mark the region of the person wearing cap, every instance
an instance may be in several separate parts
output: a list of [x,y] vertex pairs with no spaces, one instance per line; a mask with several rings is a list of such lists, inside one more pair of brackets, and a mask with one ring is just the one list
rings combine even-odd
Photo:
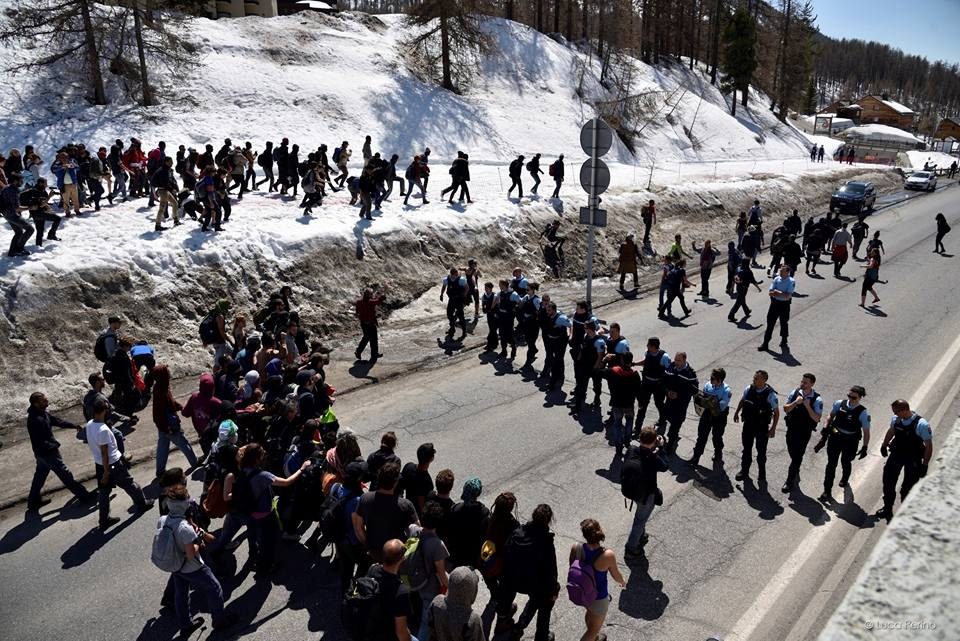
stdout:
[[620,291],[624,291],[624,284],[627,274],[631,274],[633,279],[633,290],[638,289],[638,263],[643,264],[642,256],[639,249],[634,240],[634,233],[627,234],[626,238],[619,248],[619,269],[620,278],[619,287]]
[[461,501],[454,505],[447,520],[446,529],[448,538],[447,542],[450,550],[450,562],[452,567],[471,566],[477,563],[489,522],[490,514],[489,509],[478,500],[484,488],[480,478],[471,477],[464,483],[461,495]]

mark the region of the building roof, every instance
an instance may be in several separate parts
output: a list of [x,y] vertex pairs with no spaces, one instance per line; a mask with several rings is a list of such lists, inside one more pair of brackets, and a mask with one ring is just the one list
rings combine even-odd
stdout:
[[849,140],[861,140],[867,142],[893,142],[914,144],[923,142],[923,140],[901,129],[885,125],[875,124],[868,124],[847,129],[843,136]]
[[902,115],[913,115],[915,112],[908,107],[898,102],[888,99],[884,99],[879,96],[871,96],[875,99],[883,103],[888,107]]

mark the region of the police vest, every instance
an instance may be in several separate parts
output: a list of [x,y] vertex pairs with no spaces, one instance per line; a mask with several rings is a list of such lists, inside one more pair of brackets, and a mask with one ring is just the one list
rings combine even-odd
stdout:
[[567,335],[565,326],[558,325],[557,322],[562,316],[558,313],[556,316],[549,320],[549,324],[545,331],[545,339],[555,342],[561,341],[565,341]]
[[917,434],[916,429],[921,418],[917,413],[912,419],[905,421],[898,417],[895,421],[893,426],[894,430],[894,438],[890,448],[899,453],[911,456],[922,456],[925,449],[923,439]]
[[461,283],[460,278],[455,279],[448,279],[447,293],[451,302],[462,301],[466,292],[466,286]]
[[536,319],[538,314],[538,309],[536,305],[540,302],[540,297],[536,295],[528,295],[522,300],[520,312],[522,319],[526,322],[532,321]]
[[495,294],[491,293],[484,293],[482,296],[482,308],[485,313],[491,313],[495,311],[493,305]]
[[515,291],[522,295],[526,293],[526,287],[522,286],[522,277],[520,278],[515,278],[510,281],[510,288]]
[[593,338],[585,335],[581,343],[581,348],[578,354],[577,360],[581,363],[592,367],[600,353],[596,345],[597,338],[596,334]]
[[622,336],[620,336],[616,339],[611,338],[605,339],[607,351],[611,354],[615,354],[617,345],[626,339]]
[[769,395],[776,392],[770,386],[766,385],[759,391],[752,384],[748,389],[743,399],[742,415],[745,423],[767,427],[771,422],[774,410],[769,403]]
[[860,421],[860,417],[865,410],[864,406],[859,404],[852,408],[848,406],[847,402],[842,402],[833,420],[832,425],[838,434],[849,437],[860,437],[862,431],[862,427]]
[[658,382],[662,380],[665,374],[664,368],[662,364],[662,359],[665,354],[664,350],[659,350],[652,354],[648,352],[645,353],[642,371],[642,377],[644,381],[654,382]]
[[512,299],[513,291],[509,290],[499,292],[499,300],[497,308],[497,315],[501,320],[512,319],[514,311],[515,303]]
[[[788,412],[785,417],[785,421],[788,427],[806,428],[812,431],[816,429],[817,422],[812,419],[806,409],[802,403]],[[814,392],[810,401],[811,407],[819,397],[818,392]],[[795,390],[798,395],[803,393],[799,390]]]

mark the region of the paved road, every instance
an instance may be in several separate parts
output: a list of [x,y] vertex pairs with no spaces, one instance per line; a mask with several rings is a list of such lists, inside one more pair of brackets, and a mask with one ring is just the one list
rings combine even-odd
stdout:
[[[649,567],[629,568],[627,590],[615,589],[606,633],[611,641],[642,639],[700,640],[716,633],[727,639],[813,639],[884,526],[868,516],[879,506],[879,429],[875,431],[870,456],[857,466],[852,488],[841,505],[824,508],[813,497],[819,495],[823,456],[808,455],[802,473],[802,491],[787,497],[778,492],[788,464],[782,429],[770,445],[768,471],[772,495],[732,479],[740,451],[737,430],[730,426],[725,451],[727,471],[691,470],[679,462],[663,482],[666,502],[650,521]],[[941,358],[959,349],[960,312],[951,291],[960,258],[932,254],[933,214],[943,210],[954,227],[960,225],[953,188],[880,213],[869,222],[886,244],[879,308],[858,308],[860,283],[800,276],[792,321],[792,359],[756,351],[766,301],[754,293],[754,325],[726,323],[729,300],[693,303],[694,316],[673,326],[656,319],[655,302],[648,298],[604,308],[604,319],[620,322],[639,353],[648,335],[659,335],[669,353],[684,349],[701,376],[722,364],[734,389],[743,389],[756,368],[769,369],[773,386],[786,394],[806,370],[818,374],[818,388],[828,400],[839,398],[851,384],[864,384],[878,426],[887,419],[889,400],[903,396],[919,402],[920,411],[935,419],[957,415],[952,403],[960,360]],[[565,396],[544,393],[509,366],[485,363],[469,352],[443,366],[370,387],[340,400],[338,414],[363,436],[364,452],[371,450],[382,431],[390,428],[401,434],[401,455],[408,460],[419,443],[432,440],[438,449],[436,468],[451,467],[461,483],[470,474],[483,478],[487,501],[506,488],[517,492],[523,517],[542,501],[554,505],[560,559],[579,534],[579,520],[591,516],[603,523],[611,547],[621,552],[631,522],[616,485],[619,463],[592,416],[575,424],[562,406]],[[154,517],[130,518],[104,537],[94,529],[95,515],[67,505],[59,494],[40,519],[24,520],[21,509],[0,513],[0,618],[7,638],[46,639],[68,632],[71,639],[170,639],[175,635],[170,619],[155,619],[165,578],[148,560]],[[341,639],[336,598],[327,559],[314,563],[302,548],[287,543],[286,569],[273,586],[256,584],[245,574],[225,588],[244,622],[230,635],[209,638]],[[562,597],[553,617],[558,640],[579,639],[582,614]],[[122,493],[115,498],[115,513],[122,513],[129,501]],[[679,455],[689,457],[692,442],[687,438],[680,443]],[[938,441],[952,419],[936,422]],[[859,277],[859,264],[852,263],[845,272]],[[722,293],[720,273],[711,288]],[[683,432],[689,437],[695,426],[691,419]],[[138,476],[153,476],[148,465]]]

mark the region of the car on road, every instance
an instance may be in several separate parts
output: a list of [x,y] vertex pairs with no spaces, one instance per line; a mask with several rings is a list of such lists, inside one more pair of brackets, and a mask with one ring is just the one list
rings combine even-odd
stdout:
[[837,190],[831,197],[829,209],[832,212],[836,210],[841,211],[852,211],[858,213],[864,210],[872,211],[877,197],[875,188],[870,182],[856,181],[848,181]]
[[923,190],[932,192],[936,189],[937,183],[937,177],[935,173],[931,171],[918,171],[911,174],[906,180],[905,185],[905,189],[914,190]]

